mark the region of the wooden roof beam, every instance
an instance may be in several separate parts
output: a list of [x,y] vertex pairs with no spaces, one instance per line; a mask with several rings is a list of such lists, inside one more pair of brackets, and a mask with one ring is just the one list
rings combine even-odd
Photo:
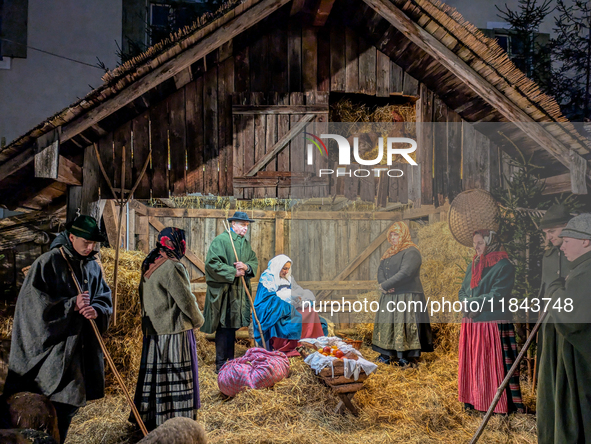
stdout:
[[329,16],[335,1],[336,0],[321,0],[316,10],[313,14],[313,26],[317,26],[319,27],[324,26]]
[[122,108],[145,93],[189,67],[194,63],[255,24],[259,22],[289,2],[291,0],[262,0],[257,4],[231,20],[208,35],[192,47],[186,49],[174,58],[169,60],[140,79],[134,82],[111,99],[102,103],[82,116],[63,126],[60,141],[64,142],[72,138],[81,132],[97,124],[103,119]]
[[[488,103],[496,109],[506,118],[517,126],[526,134],[554,156],[562,164],[571,170],[571,156],[581,156],[564,145],[521,109],[492,85],[457,55],[432,35],[410,19],[403,11],[387,0],[362,0],[405,35],[408,39],[433,57],[443,66],[459,78]],[[586,177],[591,179],[591,172],[587,169]]]

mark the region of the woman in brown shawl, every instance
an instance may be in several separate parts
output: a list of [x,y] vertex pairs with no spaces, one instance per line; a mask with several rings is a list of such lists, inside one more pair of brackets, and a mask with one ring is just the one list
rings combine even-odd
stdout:
[[[426,303],[420,278],[421,256],[417,246],[412,242],[409,230],[406,224],[402,222],[396,222],[388,229],[387,238],[392,246],[382,256],[377,276],[382,292],[374,324],[373,341],[372,349],[380,353],[379,361],[385,363],[396,363],[402,367],[415,366],[421,352],[433,352],[432,337],[429,315],[420,309],[420,304],[424,307]],[[419,303],[416,309],[410,304],[411,300]]]

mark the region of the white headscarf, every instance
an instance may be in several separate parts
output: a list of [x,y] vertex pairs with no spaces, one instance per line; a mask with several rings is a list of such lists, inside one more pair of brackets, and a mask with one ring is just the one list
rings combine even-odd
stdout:
[[[315,297],[311,291],[305,290],[299,286],[291,275],[291,267],[284,279],[280,277],[281,269],[289,262],[294,263],[288,256],[282,254],[273,258],[269,261],[267,269],[261,275],[259,281],[265,288],[271,292],[275,292],[279,298],[286,302],[297,306],[301,305],[301,300],[309,300],[314,301]],[[286,288],[278,289],[285,286]]]

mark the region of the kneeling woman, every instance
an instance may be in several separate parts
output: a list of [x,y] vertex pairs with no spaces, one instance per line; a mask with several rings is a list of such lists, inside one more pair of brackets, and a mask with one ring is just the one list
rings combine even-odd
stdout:
[[[503,298],[507,307],[514,283],[515,270],[494,231],[486,230],[477,230],[473,236],[474,247],[476,252],[459,292],[459,301],[468,301],[468,311],[462,320],[459,348],[459,400],[464,403],[467,410],[487,411],[498,389],[515,359],[517,354],[514,327],[510,321],[511,313],[500,309],[499,303]],[[516,371],[495,409],[494,413],[508,413],[514,411],[524,411],[521,396],[518,371]],[[482,310],[469,307],[475,301]]]
[[[387,238],[392,245],[382,256],[378,272],[378,282],[383,293],[380,299],[379,308],[375,318],[372,349],[380,353],[379,362],[399,365],[403,367],[415,365],[422,352],[433,352],[432,334],[429,315],[418,307],[426,305],[422,284],[420,279],[421,255],[416,245],[412,242],[409,230],[406,224],[402,222],[395,222],[388,231]],[[393,307],[398,307],[401,302],[406,307],[405,311],[392,310]],[[419,305],[409,304],[412,300]]]
[[[302,304],[306,301],[315,301],[314,296],[311,291],[302,289],[291,275],[291,259],[285,255],[279,255],[269,261],[268,267],[260,277],[254,304],[257,315],[259,319],[267,347],[273,350],[281,351],[289,355],[298,355],[294,350],[300,338],[316,338],[327,334],[317,313],[310,308],[302,309]],[[258,344],[262,343],[257,325],[254,325],[254,337]]]
[[203,324],[204,320],[190,287],[190,280],[187,272],[180,260],[185,254],[186,247],[184,231],[177,228],[165,228],[159,233],[157,246],[143,262],[139,291],[142,315],[143,344],[140,368],[134,402],[148,430],[153,430],[170,418],[180,416],[196,419],[197,410],[200,406],[197,351],[193,329],[199,328]]

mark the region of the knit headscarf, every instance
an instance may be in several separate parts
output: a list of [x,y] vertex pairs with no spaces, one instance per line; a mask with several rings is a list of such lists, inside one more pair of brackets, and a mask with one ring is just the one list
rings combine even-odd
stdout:
[[186,247],[185,235],[184,230],[173,227],[168,227],[159,232],[157,246],[148,255],[142,264],[142,274],[147,280],[154,271],[168,259],[178,261],[185,255]]
[[[418,249],[417,245],[413,243],[411,237],[409,229],[407,225],[403,222],[395,222],[388,230],[387,235],[387,239],[392,245],[384,254],[381,259],[382,260],[386,259],[408,248],[413,247]],[[399,234],[399,238],[398,242],[395,246],[391,240],[391,233],[395,233]]]
[[479,257],[476,253],[473,258],[472,266],[471,289],[475,288],[478,286],[485,268],[492,267],[502,259],[508,258],[507,254],[503,249],[502,245],[495,231],[489,230],[476,230],[473,235],[479,234],[483,237],[486,246],[484,253]]

